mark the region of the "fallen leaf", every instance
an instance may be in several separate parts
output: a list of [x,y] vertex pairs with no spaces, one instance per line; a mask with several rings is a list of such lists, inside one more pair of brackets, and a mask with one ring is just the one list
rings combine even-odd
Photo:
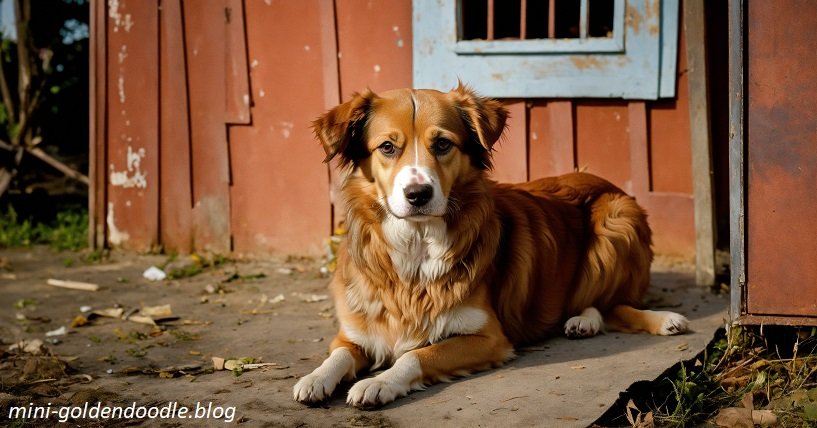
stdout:
[[80,327],[88,324],[88,319],[82,315],[78,315],[71,321],[70,326],[71,328]]
[[718,415],[714,418],[714,422],[717,426],[735,428],[754,428],[754,423],[752,417],[752,409],[738,408],[733,407],[731,408],[724,408],[719,411]]
[[752,420],[754,424],[764,426],[772,426],[777,424],[778,420],[776,416],[773,411],[769,410],[752,410]]

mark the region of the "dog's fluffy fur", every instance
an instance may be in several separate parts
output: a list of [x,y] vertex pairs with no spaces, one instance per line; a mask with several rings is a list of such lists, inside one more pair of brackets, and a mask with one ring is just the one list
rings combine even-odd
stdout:
[[337,268],[330,286],[340,326],[326,361],[294,386],[294,399],[311,404],[328,398],[341,380],[351,380],[365,370],[388,368],[377,376],[356,382],[348,392],[347,403],[363,407],[382,405],[425,385],[501,365],[513,356],[513,346],[538,341],[561,331],[571,337],[590,337],[604,329],[665,335],[681,333],[687,330],[687,320],[677,313],[637,309],[649,284],[651,234],[644,211],[633,199],[607,181],[589,174],[577,173],[520,184],[498,184],[485,177],[491,166],[491,149],[504,130],[507,112],[498,101],[481,97],[462,85],[450,92],[402,89],[376,94],[366,90],[314,121],[315,132],[327,153],[327,161],[335,157],[348,173],[341,191],[347,210],[348,237],[340,248]]

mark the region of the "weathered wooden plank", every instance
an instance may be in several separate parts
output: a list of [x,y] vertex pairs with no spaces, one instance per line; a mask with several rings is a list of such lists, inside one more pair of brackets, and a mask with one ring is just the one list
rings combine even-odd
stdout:
[[744,50],[745,46],[744,33],[744,0],[729,0],[729,120],[730,124],[729,155],[730,253],[730,284],[731,304],[730,317],[733,321],[745,313],[746,259],[745,232],[745,176],[744,155],[745,151],[744,116]]
[[[252,126],[230,126],[229,131],[233,182],[231,197],[233,215],[231,219],[235,253],[242,254],[290,253],[316,255],[323,253],[323,245],[331,230],[331,209],[327,196],[329,192],[329,175],[322,161],[325,155],[313,136],[310,127],[311,121],[325,110],[331,96],[323,76],[326,58],[332,53],[326,51],[325,34],[320,25],[326,17],[326,5],[322,0],[296,1],[279,0],[266,2],[246,2],[246,22],[252,94],[254,100]],[[272,50],[269,41],[280,41]]]
[[251,112],[250,107],[251,103],[246,45],[246,36],[244,6],[244,0],[225,0],[225,11],[224,15],[226,26],[225,36],[226,62],[226,105],[225,122],[233,124],[249,124],[251,120]]
[[109,244],[132,250],[145,251],[151,249],[158,242],[159,200],[159,151],[158,140],[159,72],[156,60],[158,56],[158,1],[123,0],[109,5],[107,29],[108,44],[107,63],[108,124],[107,135],[108,154],[107,237]]
[[181,0],[162,0],[161,11],[159,59],[160,69],[160,166],[160,240],[165,249],[185,253],[193,252],[191,166],[189,110],[188,103],[187,68],[185,62],[183,22]]
[[528,180],[527,142],[527,108],[524,100],[505,100],[505,106],[510,112],[505,133],[498,143],[494,145],[493,162],[494,168],[490,175],[494,179],[501,182],[523,182]]
[[89,54],[89,177],[91,183],[89,191],[89,225],[88,229],[89,247],[93,249],[100,249],[106,246],[106,180],[107,148],[106,144],[107,130],[107,111],[108,107],[106,90],[108,82],[107,67],[107,43],[106,2],[94,2],[90,8],[90,42],[91,48]]
[[228,147],[225,120],[226,60],[224,3],[219,1],[207,2],[184,2],[183,5],[189,96],[194,236],[196,250],[224,253],[231,251],[230,202],[230,155]]
[[529,174],[531,179],[564,174],[575,170],[574,147],[574,118],[572,101],[566,100],[553,100],[532,102],[528,112],[529,118],[529,125],[528,142]]
[[706,38],[703,0],[686,0],[683,4],[683,16],[687,65],[687,73],[689,97],[689,118],[690,141],[692,156],[692,168],[696,241],[696,284],[706,286],[713,285],[715,280],[715,243],[713,193],[713,177],[708,96],[706,57]]
[[631,174],[628,135],[628,110],[627,103],[622,101],[574,101],[575,112],[576,162],[579,169],[602,176],[626,191],[630,191]]
[[[369,88],[376,92],[385,90],[412,86],[412,1],[400,1],[378,2],[355,0],[335,0],[336,11],[340,84],[342,98],[346,99],[354,92]],[[452,79],[445,89],[456,86],[456,79]]]

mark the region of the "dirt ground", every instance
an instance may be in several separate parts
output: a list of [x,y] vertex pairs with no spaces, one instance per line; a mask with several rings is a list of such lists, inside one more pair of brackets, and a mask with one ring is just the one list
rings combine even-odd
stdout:
[[[149,266],[165,264],[167,256],[114,253],[105,261],[86,264],[74,253],[55,253],[45,247],[28,250],[0,250],[0,417],[0,424],[47,427],[64,418],[79,426],[121,426],[139,424],[155,426],[220,426],[226,423],[250,426],[413,426],[430,423],[436,426],[588,426],[614,402],[619,393],[636,380],[651,379],[678,360],[689,358],[704,347],[725,316],[727,298],[693,286],[691,267],[681,264],[664,264],[655,268],[652,306],[671,308],[690,317],[693,333],[674,337],[654,337],[612,333],[585,340],[551,339],[538,346],[520,350],[518,358],[502,368],[418,392],[373,412],[348,408],[344,402],[345,385],[322,407],[310,408],[292,401],[291,390],[297,378],[311,371],[324,359],[336,325],[327,291],[328,278],[320,272],[320,261],[307,259],[275,259],[225,262],[193,276],[175,280],[149,281],[142,274]],[[252,358],[254,363],[273,363],[263,368],[213,371],[213,356],[227,359]],[[156,418],[88,418],[97,402],[110,407]],[[170,305],[171,314],[156,314],[156,327],[121,318],[129,313],[138,316],[160,305]],[[48,279],[82,281],[100,285],[99,291],[70,290],[46,284]],[[39,406],[51,412],[50,420],[31,417],[10,421],[15,406],[32,413]],[[122,308],[120,318],[94,315],[92,311],[100,311]],[[53,335],[55,330],[66,327],[66,334]]]

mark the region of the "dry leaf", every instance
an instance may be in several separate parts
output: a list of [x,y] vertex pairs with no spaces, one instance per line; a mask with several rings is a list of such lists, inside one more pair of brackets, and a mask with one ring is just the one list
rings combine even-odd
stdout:
[[722,427],[737,428],[754,428],[754,423],[752,417],[752,410],[745,408],[737,408],[733,407],[731,408],[725,408],[720,410],[718,414],[714,419],[714,423],[718,426]]

